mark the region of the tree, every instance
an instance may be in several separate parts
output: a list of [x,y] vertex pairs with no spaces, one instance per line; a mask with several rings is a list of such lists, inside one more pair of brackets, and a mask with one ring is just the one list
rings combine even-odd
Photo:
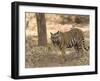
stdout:
[[46,26],[46,22],[44,13],[36,13],[37,24],[38,32],[38,45],[39,45],[43,46],[47,44],[47,39]]

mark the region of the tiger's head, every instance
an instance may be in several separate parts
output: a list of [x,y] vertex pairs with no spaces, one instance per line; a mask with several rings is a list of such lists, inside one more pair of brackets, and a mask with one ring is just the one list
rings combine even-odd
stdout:
[[59,45],[61,39],[60,32],[59,31],[55,33],[51,33],[50,31],[51,36],[51,40],[54,46],[55,45]]

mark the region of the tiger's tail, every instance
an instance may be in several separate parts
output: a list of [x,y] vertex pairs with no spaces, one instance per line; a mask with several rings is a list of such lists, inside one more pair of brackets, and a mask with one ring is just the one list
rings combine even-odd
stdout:
[[83,42],[83,46],[86,51],[90,50],[89,49],[89,46],[86,46],[85,41],[84,39]]

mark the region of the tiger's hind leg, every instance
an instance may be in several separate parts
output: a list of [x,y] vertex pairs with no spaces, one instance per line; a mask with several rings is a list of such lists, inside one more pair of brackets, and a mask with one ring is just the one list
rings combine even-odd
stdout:
[[78,56],[78,57],[82,57],[84,55],[84,51],[82,47],[82,45],[75,45],[74,48]]

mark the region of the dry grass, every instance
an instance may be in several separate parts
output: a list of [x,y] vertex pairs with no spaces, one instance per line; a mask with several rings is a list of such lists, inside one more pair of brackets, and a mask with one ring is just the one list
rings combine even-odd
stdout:
[[29,68],[38,67],[50,67],[54,66],[52,67],[57,66],[73,66],[88,65],[89,63],[89,53],[84,54],[86,55],[81,56],[72,50],[73,51],[67,51],[69,52],[65,54],[65,58],[67,59],[63,62],[61,61],[63,60],[60,55],[59,50],[57,51],[50,49],[49,51],[47,47],[39,46],[41,47],[37,46],[39,47],[33,47],[33,48],[26,52],[26,56],[25,60],[26,62],[25,67]]
[[66,58],[65,62],[62,62],[63,59],[61,58],[61,54],[60,50],[56,47],[55,47],[50,44],[46,46],[37,46],[35,45],[36,43],[35,44],[33,43],[37,41],[33,41],[27,38],[26,49],[25,62],[25,66],[26,68],[41,67],[47,67],[62,66],[76,66],[85,65],[89,65],[89,52],[84,52],[83,56],[82,53],[78,54],[75,52],[74,48],[66,48],[66,54],[63,56]]

